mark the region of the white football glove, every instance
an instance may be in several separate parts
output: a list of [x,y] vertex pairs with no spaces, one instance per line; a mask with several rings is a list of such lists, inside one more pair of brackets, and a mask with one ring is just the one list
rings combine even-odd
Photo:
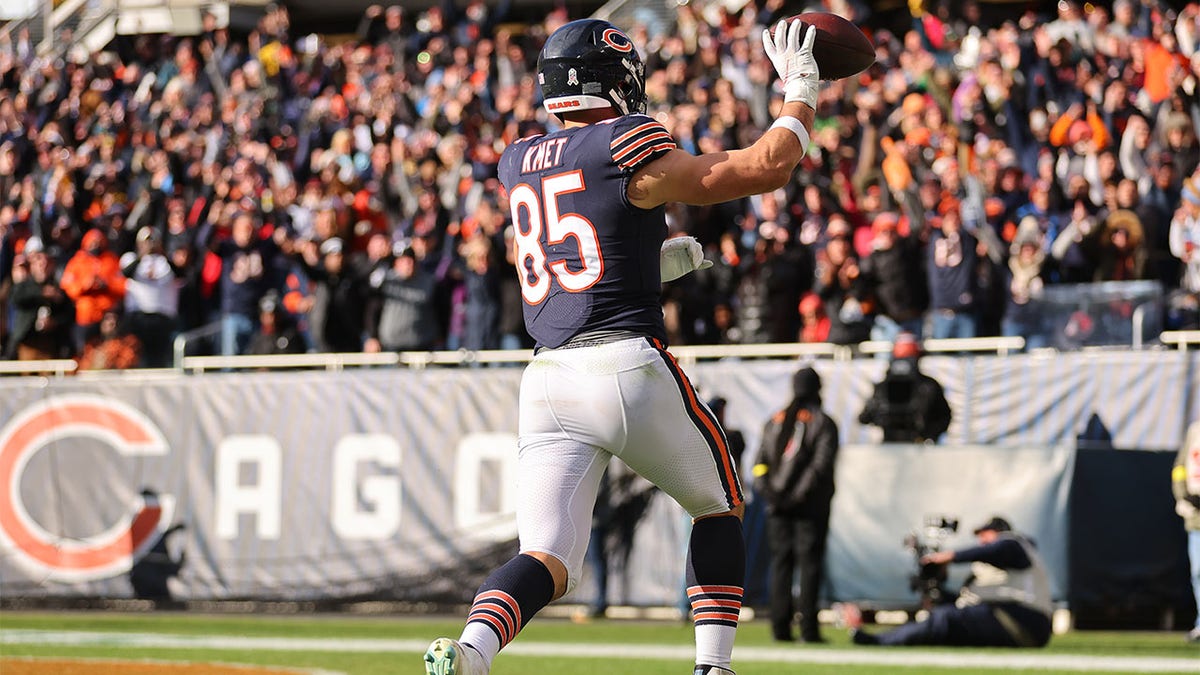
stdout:
[[1192,517],[1198,509],[1186,499],[1180,499],[1176,501],[1175,508],[1176,514],[1185,519]]
[[705,259],[702,245],[693,237],[687,236],[669,238],[663,243],[660,253],[660,279],[663,283],[675,280],[696,270],[706,269],[713,266],[713,262]]
[[765,52],[772,62],[783,83],[784,97],[785,102],[800,101],[815,109],[820,83],[818,66],[812,52],[817,29],[813,26],[806,27],[799,19],[792,19],[790,23],[782,19],[776,26],[773,34],[767,29],[763,29],[763,40]]

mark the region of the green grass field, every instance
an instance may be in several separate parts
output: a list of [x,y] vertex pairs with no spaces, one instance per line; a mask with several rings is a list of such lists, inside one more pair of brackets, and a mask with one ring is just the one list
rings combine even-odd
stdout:
[[[339,615],[296,616],[192,615],[179,613],[125,614],[93,611],[54,613],[6,612],[0,615],[0,657],[89,658],[251,664],[300,668],[354,675],[422,673],[419,654],[429,640],[440,635],[458,636],[460,621],[446,617],[356,618]],[[1181,633],[1113,632],[1076,632],[1055,637],[1048,648],[1040,650],[869,648],[851,646],[843,632],[826,627],[827,646],[778,646],[770,641],[766,622],[759,620],[741,626],[733,665],[740,675],[764,675],[778,673],[918,673],[963,674],[971,673],[1200,672],[1200,645],[1185,644]],[[682,675],[690,672],[692,629],[682,623],[606,620],[579,626],[563,620],[538,619],[496,660],[493,675],[526,675],[537,673],[568,675]]]

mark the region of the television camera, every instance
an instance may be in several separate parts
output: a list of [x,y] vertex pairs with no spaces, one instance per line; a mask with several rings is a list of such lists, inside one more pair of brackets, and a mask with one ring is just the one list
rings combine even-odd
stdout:
[[921,598],[921,606],[926,609],[938,604],[952,602],[954,596],[945,589],[948,573],[947,566],[943,564],[922,563],[922,558],[929,554],[941,551],[946,541],[958,531],[959,518],[942,515],[930,515],[925,517],[922,527],[909,533],[904,540],[904,547],[913,552],[917,571],[910,577],[910,589],[919,593]]

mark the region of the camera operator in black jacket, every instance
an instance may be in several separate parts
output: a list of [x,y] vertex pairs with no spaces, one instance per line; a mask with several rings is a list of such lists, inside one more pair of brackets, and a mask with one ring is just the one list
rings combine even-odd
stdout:
[[766,501],[768,545],[771,553],[770,591],[770,612],[773,637],[779,641],[794,641],[791,626],[795,613],[792,592],[794,570],[798,568],[800,576],[799,621],[801,639],[805,642],[822,642],[817,617],[817,601],[823,575],[823,565],[834,486],[834,467],[839,441],[837,425],[821,408],[819,375],[811,368],[804,368],[793,375],[793,398],[788,406],[774,415],[765,426],[757,462],[753,470],[755,493]]
[[918,443],[928,441],[934,442],[948,429],[951,419],[951,412],[942,387],[936,380],[920,371],[918,363],[922,351],[912,333],[900,333],[893,346],[892,359],[883,381],[877,384],[859,417],[859,423],[882,427],[884,443]]
[[935,605],[925,620],[912,622],[878,635],[867,634],[861,630],[861,615],[853,605],[842,605],[841,610],[843,620],[851,630],[853,643],[869,645],[935,645],[954,646],[1045,647],[1051,636],[1053,608],[1047,571],[1031,540],[1013,531],[1006,519],[996,516],[974,530],[980,545],[964,549],[932,553],[922,559],[923,564],[971,563],[971,574],[953,605]]

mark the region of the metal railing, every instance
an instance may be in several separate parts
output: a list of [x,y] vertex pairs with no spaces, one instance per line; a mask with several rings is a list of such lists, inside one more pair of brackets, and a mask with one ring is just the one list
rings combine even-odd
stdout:
[[[231,356],[187,356],[188,347],[196,341],[218,334],[222,328],[219,321],[179,335],[174,342],[174,369],[168,370],[97,371],[111,373],[146,374],[188,373],[199,374],[216,371],[307,369],[338,371],[349,368],[403,367],[410,369],[422,369],[432,366],[457,366],[523,364],[532,358],[533,350],[424,351],[373,353],[312,353],[292,355]],[[772,359],[829,358],[840,361],[885,354],[891,350],[893,343],[885,341],[868,341],[854,345],[836,345],[831,343],[759,344],[676,346],[669,350],[682,363],[729,359]],[[1019,337],[983,337],[977,338],[931,339],[920,342],[926,354],[993,355],[1005,357],[1024,350],[1024,339]],[[51,374],[60,378],[77,371],[77,363],[71,359],[40,361],[0,361],[0,375],[24,375]],[[1158,340],[1164,345],[1186,351],[1193,345],[1200,346],[1200,330],[1163,332]]]
[[397,366],[400,362],[399,354],[393,353],[314,353],[310,354],[290,354],[243,356],[205,356],[183,357],[180,370],[200,374],[210,371],[305,369],[322,369],[330,371],[342,370],[346,367],[387,366]]
[[653,32],[670,33],[674,29],[676,21],[676,0],[610,0],[593,13],[593,18],[606,20],[626,30],[630,30],[635,23],[642,23]]
[[533,350],[493,350],[477,351],[460,350],[454,351],[355,353],[313,353],[293,355],[219,356],[201,356],[183,357],[179,362],[178,370],[195,373],[218,370],[222,371],[303,368],[335,371],[356,367],[394,367],[401,366],[413,369],[421,369],[431,366],[468,366],[478,364],[515,364],[526,363],[532,358]]
[[[39,2],[33,15],[11,21],[0,27],[0,41],[6,38],[14,40],[22,27],[29,27],[33,50],[40,56],[60,55],[116,13],[116,0],[66,0],[48,12],[48,3]],[[68,30],[72,33],[69,41],[63,40],[63,33]]]
[[[83,36],[75,33],[89,9],[90,0],[65,0],[51,12],[45,23],[45,33],[37,48],[38,55],[57,54],[64,53],[68,48]],[[69,42],[64,42],[62,35],[65,30],[73,31]],[[104,6],[106,11],[111,3],[107,0],[101,0],[100,4]]]
[[[397,353],[315,353],[295,355],[231,356],[185,356],[188,342],[218,333],[221,324],[211,325],[180,335],[175,344],[175,362],[177,370],[194,373],[217,371],[310,368],[334,371],[355,367],[376,367],[401,366],[418,370],[431,366],[460,366],[514,364],[526,363],[532,358],[533,350],[433,351],[409,351]],[[767,358],[832,358],[836,360],[849,360],[858,355],[870,355],[891,351],[891,342],[866,342],[856,346],[837,345],[828,343],[718,345],[680,346],[671,348],[672,354],[684,364],[707,360]],[[926,340],[922,343],[927,353],[967,353],[1008,355],[1024,348],[1024,340],[1019,337]]]
[[74,45],[82,45],[86,51],[102,49],[116,34],[116,27],[119,10],[116,2],[109,1],[85,10],[75,17],[71,43],[57,45],[58,53],[64,53]]
[[1131,321],[1132,326],[1131,348],[1135,350],[1139,350],[1143,348],[1143,335],[1147,312],[1148,308],[1153,307],[1155,303],[1140,303],[1134,310],[1132,314]]
[[[137,31],[142,21],[149,20],[146,31],[155,32],[165,29],[169,32],[180,19],[179,11],[206,9],[218,12],[224,4],[210,0],[64,0],[51,9],[48,2],[39,2],[32,15],[12,20],[0,27],[0,40],[14,38],[23,27],[28,27],[33,48],[38,55],[44,57],[60,57],[69,53],[72,47],[82,46],[87,52],[102,48],[116,33],[120,19],[126,21],[124,32]],[[267,0],[240,0],[238,4],[265,5]],[[192,19],[183,22],[184,26],[199,26],[199,14]]]
[[[921,341],[922,350],[926,353],[936,354],[973,353],[995,353],[1001,356],[1006,356],[1014,352],[1020,352],[1025,346],[1024,338],[1017,336],[1000,337],[960,338],[930,339]],[[890,352],[894,343],[888,341],[866,341],[856,346],[859,352],[866,355],[872,355]]]
[[69,359],[50,359],[46,360],[0,361],[0,375],[34,375],[51,374],[57,378],[61,378],[70,373],[74,373],[78,367],[77,361]]
[[222,322],[218,321],[178,334],[173,342],[173,364],[176,369],[182,370],[189,345],[197,340],[210,337],[221,332]]
[[853,356],[853,350],[850,346],[827,343],[797,343],[793,344],[773,343],[764,344],[720,345],[704,345],[671,347],[669,351],[682,363],[693,363],[704,360],[716,360],[732,358],[740,359],[747,358],[778,358],[829,357],[839,360],[850,360]]
[[21,28],[28,26],[30,29],[30,40],[34,49],[43,37],[34,29],[38,24],[34,20],[42,17],[41,10],[30,16],[11,20],[0,27],[0,43],[6,39],[15,40],[19,34]]
[[1160,341],[1165,345],[1172,345],[1182,351],[1188,351],[1190,345],[1195,345],[1200,346],[1200,330],[1182,330],[1178,331],[1167,331],[1160,334]]

